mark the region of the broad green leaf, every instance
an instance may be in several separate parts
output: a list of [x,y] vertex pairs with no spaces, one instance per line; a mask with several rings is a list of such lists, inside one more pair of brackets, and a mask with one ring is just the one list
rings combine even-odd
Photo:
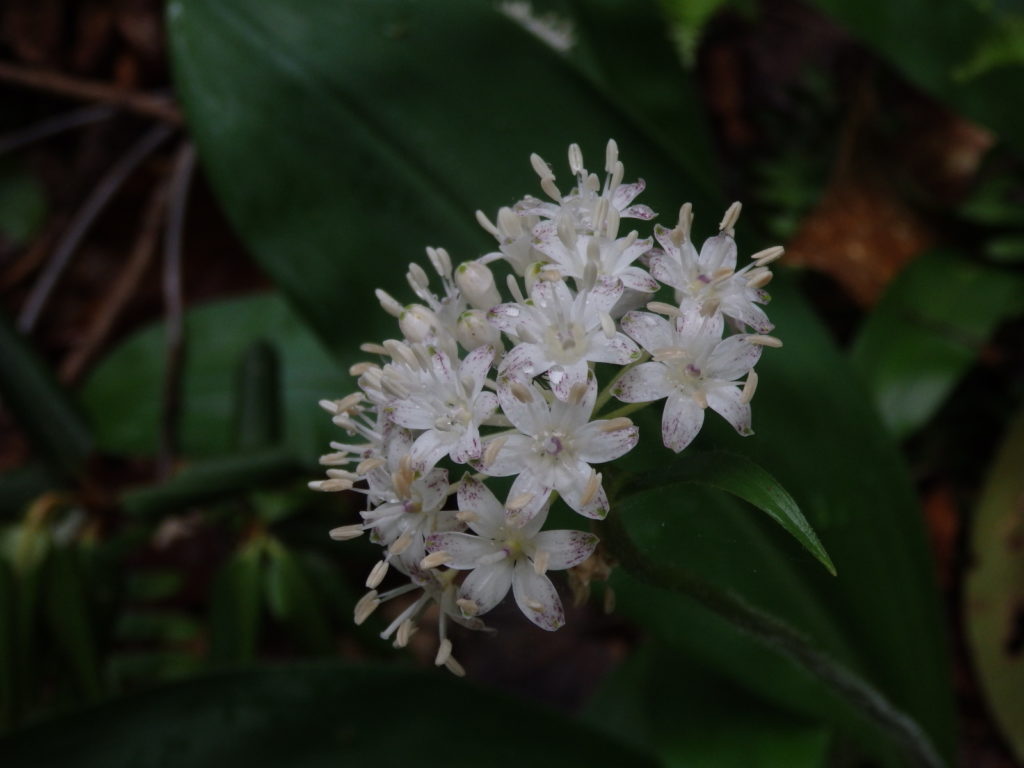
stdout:
[[16,587],[13,573],[5,560],[0,557],[0,734],[14,721],[17,678],[15,673],[16,657],[16,641],[14,633],[14,624],[16,616]]
[[[617,139],[629,178],[644,177],[650,185],[642,200],[671,218],[687,195],[701,214],[717,218],[719,205],[710,205],[705,180],[695,181],[647,136],[644,116],[614,105],[564,58],[485,2],[438,0],[427,5],[409,0],[308,1],[301,6],[266,0],[174,0],[168,7],[176,84],[209,177],[231,220],[266,271],[333,347],[349,353],[359,341],[394,336],[394,321],[377,309],[372,290],[381,286],[401,298],[410,294],[402,279],[407,262],[422,259],[424,245],[445,246],[457,262],[494,250],[494,241],[475,224],[474,209],[494,215],[498,207],[539,191],[528,158],[535,151],[554,163],[561,184],[569,181],[564,158],[569,142],[579,141],[591,167],[601,168],[606,140]],[[682,153],[708,156],[702,137],[690,135],[687,121],[672,138]],[[683,91],[679,103],[691,113],[699,110]]]
[[268,540],[266,548],[268,559],[268,564],[264,574],[264,581],[269,611],[273,617],[287,626],[293,638],[303,649],[316,653],[325,653],[331,649],[332,641],[330,630],[326,618],[326,611],[300,562],[293,553],[282,544],[274,540]]
[[0,762],[7,768],[46,768],[71,765],[81,768],[150,768],[226,766],[316,768],[331,766],[372,766],[399,768],[414,765],[453,768],[518,768],[527,762],[532,768],[564,768],[577,765],[593,768],[650,768],[656,764],[648,757],[539,704],[516,701],[434,670],[427,672],[372,665],[348,665],[326,662],[288,665],[220,675],[141,694],[25,730],[0,742]]
[[936,250],[919,258],[892,283],[863,326],[852,349],[852,361],[868,385],[885,422],[895,435],[904,438],[920,427],[934,414],[976,358],[1000,321],[1024,310],[1024,279],[1020,275],[973,262],[956,254]]
[[836,575],[835,567],[814,531],[791,496],[769,473],[746,457],[721,451],[706,453],[690,453],[680,456],[670,464],[654,473],[637,479],[631,484],[648,489],[670,484],[689,483],[708,486],[735,495],[759,509],[781,526],[818,560],[832,575]]
[[666,766],[684,768],[776,768],[817,768],[825,765],[830,740],[828,731],[815,721],[790,715],[661,643],[649,642],[632,654],[606,678],[584,709],[583,720],[628,743],[656,754]]
[[258,452],[246,453],[199,461],[187,466],[163,484],[127,491],[121,497],[122,507],[130,514],[155,518],[164,513],[181,510],[190,506],[234,496],[260,486],[284,482],[301,474],[302,469],[291,452],[279,449],[271,449]]
[[211,596],[210,608],[211,658],[214,662],[247,662],[255,658],[260,625],[263,590],[263,546],[259,540],[254,540],[232,555],[216,575]]
[[[1024,61],[1020,57],[991,54],[1006,51],[1006,36],[1019,36],[1019,15],[996,10],[992,4],[979,1],[934,2],[930,0],[901,0],[897,3],[886,0],[815,0],[815,4],[862,39],[881,56],[889,61],[911,82],[970,118],[992,129],[1019,152],[1024,151],[1024,111],[1006,108],[1015,99],[1024,69]],[[1007,26],[1007,17],[1017,18],[1012,31]]]
[[[185,456],[197,458],[224,455],[235,449],[236,384],[239,370],[252,346],[264,339],[273,346],[281,364],[280,388],[284,411],[284,445],[306,461],[314,461],[337,430],[316,403],[321,398],[335,398],[346,394],[353,385],[343,367],[333,360],[277,295],[267,294],[205,305],[188,311],[184,320],[187,340],[183,377],[182,449]],[[164,363],[162,326],[156,325],[140,331],[115,349],[95,370],[82,389],[81,400],[94,427],[99,446],[104,452],[134,455],[151,455],[156,453]]]
[[0,313],[0,359],[4,360],[0,368],[0,394],[8,411],[17,421],[54,469],[66,475],[75,475],[92,451],[92,438],[82,418],[48,368],[26,341],[13,327],[6,316]]
[[202,625],[191,616],[180,611],[157,609],[136,610],[128,609],[119,616],[113,631],[120,641],[130,643],[156,643],[169,646],[181,646],[194,642],[202,631]]
[[281,438],[281,403],[282,399],[279,358],[274,348],[264,341],[254,343],[247,352],[239,368],[238,375],[235,431],[236,445],[239,450],[269,449],[278,444]]
[[1019,760],[1024,758],[1024,639],[1024,558],[1021,551],[1024,538],[1024,471],[1024,412],[1020,412],[1009,426],[1005,440],[992,467],[980,500],[972,518],[970,569],[967,577],[964,611],[968,635],[975,666],[990,709]]
[[12,519],[22,514],[27,504],[47,491],[61,487],[59,477],[43,461],[36,461],[0,474],[0,518]]

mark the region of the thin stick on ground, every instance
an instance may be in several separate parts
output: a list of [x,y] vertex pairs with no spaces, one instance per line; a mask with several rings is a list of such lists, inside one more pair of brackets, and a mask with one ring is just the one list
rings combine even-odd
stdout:
[[113,105],[128,111],[154,118],[175,125],[182,124],[182,115],[172,100],[168,97],[133,91],[104,82],[82,79],[46,70],[18,65],[7,62],[0,62],[0,81],[73,98],[88,102],[98,102]]
[[166,479],[171,474],[178,441],[181,377],[184,347],[182,278],[182,244],[189,189],[195,166],[195,149],[191,143],[187,143],[178,151],[170,184],[167,222],[164,241],[164,264],[162,284],[165,307],[165,339],[166,361],[161,417],[160,448],[158,458],[158,474],[160,479]]
[[109,119],[118,112],[114,107],[107,105],[95,105],[76,109],[66,113],[42,120],[25,128],[0,136],[0,155],[6,154],[63,132]]
[[175,131],[174,127],[164,124],[159,124],[148,131],[111,167],[73,217],[68,228],[57,245],[49,261],[33,287],[19,315],[17,325],[20,332],[27,334],[33,330],[57,283],[83,239],[96,219],[133,171]]
[[167,200],[167,186],[161,182],[152,192],[143,215],[141,227],[133,245],[128,261],[118,276],[109,293],[104,297],[81,341],[64,361],[59,372],[61,383],[70,384],[77,380],[107,339],[116,321],[134,294],[157,249]]

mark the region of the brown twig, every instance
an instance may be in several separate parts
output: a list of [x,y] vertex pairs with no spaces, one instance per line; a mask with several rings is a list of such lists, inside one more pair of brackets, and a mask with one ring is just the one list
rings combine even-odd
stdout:
[[112,117],[117,112],[114,107],[107,105],[94,105],[76,109],[54,117],[48,118],[22,129],[0,136],[0,155],[16,150],[65,131],[103,121]]
[[76,381],[106,340],[117,319],[133,295],[148,267],[157,248],[167,197],[167,186],[161,182],[152,192],[143,215],[141,227],[133,245],[128,261],[109,293],[104,297],[99,309],[85,333],[82,342],[78,344],[64,361],[59,372],[60,380],[67,385]]
[[0,81],[57,94],[89,102],[99,102],[113,105],[132,112],[176,125],[182,124],[182,115],[171,98],[133,91],[106,83],[73,77],[50,71],[0,61]]
[[195,148],[189,141],[178,151],[170,184],[167,222],[164,241],[164,264],[162,284],[165,308],[165,339],[166,363],[161,418],[161,435],[157,465],[159,479],[166,479],[171,474],[178,441],[178,422],[180,410],[180,396],[184,343],[182,279],[182,243],[189,188],[195,165]]
[[175,131],[174,127],[162,123],[153,127],[126,152],[109,170],[75,214],[42,273],[34,285],[18,317],[18,330],[24,334],[30,333],[35,326],[55,286],[92,224],[124,182],[138,166],[147,157]]

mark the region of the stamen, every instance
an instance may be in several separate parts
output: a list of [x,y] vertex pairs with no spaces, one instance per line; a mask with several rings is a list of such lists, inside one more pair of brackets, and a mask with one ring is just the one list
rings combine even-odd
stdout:
[[382,582],[389,569],[389,564],[387,560],[382,560],[375,565],[371,571],[366,581],[367,588],[374,589]]
[[585,170],[583,164],[583,159],[581,150],[578,144],[574,143],[569,146],[568,157],[570,169],[573,175],[577,175]]
[[783,342],[778,338],[766,335],[760,335],[757,334],[745,336],[747,341],[752,344],[775,348],[780,348],[783,346]]
[[683,236],[683,240],[689,240],[693,219],[692,203],[687,202],[681,206],[679,214],[677,228]]
[[417,631],[417,627],[411,618],[408,618],[399,625],[394,644],[395,648],[404,648],[408,643],[412,635]]
[[525,302],[525,298],[514,275],[506,275],[506,283],[509,290],[516,302],[521,304]]
[[615,207],[609,207],[605,222],[604,233],[608,238],[613,239],[616,237],[620,223],[620,215],[618,211]]
[[331,478],[348,480],[354,482],[360,480],[359,476],[346,469],[331,468],[326,471],[327,476]]
[[605,170],[608,174],[613,172],[618,161],[618,149],[617,144],[614,139],[609,139],[606,147]]
[[550,197],[557,202],[561,202],[562,198],[561,194],[552,177],[541,179],[541,186],[544,192]]
[[364,460],[356,467],[356,473],[360,475],[365,475],[378,468],[386,465],[386,460],[379,457],[372,457]]
[[610,432],[619,431],[632,428],[634,423],[627,417],[617,417],[601,423],[600,431],[605,432]]
[[345,541],[360,537],[364,532],[363,526],[358,524],[353,524],[334,528],[330,530],[329,535],[332,540],[339,541]]
[[554,175],[549,166],[538,154],[534,153],[530,157],[530,161],[533,168],[541,180],[548,179],[553,179]]
[[581,495],[580,502],[580,507],[586,507],[595,499],[601,488],[602,475],[592,469],[586,485]]
[[371,615],[382,602],[378,597],[377,590],[369,590],[356,604],[354,610],[354,624],[361,625]]
[[452,643],[448,638],[444,638],[440,644],[434,662],[436,666],[440,666],[445,665],[450,658],[452,653]]
[[412,261],[408,268],[407,277],[414,289],[418,286],[424,289],[429,288],[429,278],[424,269],[418,264]]
[[659,314],[665,315],[669,317],[680,317],[682,314],[678,307],[659,301],[648,302],[646,308],[650,311]]
[[734,228],[742,209],[742,204],[738,201],[731,204],[725,213],[719,227],[720,231],[732,237],[735,233]]
[[473,617],[479,614],[479,605],[474,600],[466,598],[461,598],[456,600],[456,604],[457,606],[465,617]]
[[353,487],[351,481],[340,479],[322,480],[310,481],[307,485],[311,490],[323,492],[336,492],[349,490]]
[[493,464],[508,438],[507,436],[501,436],[493,439],[488,443],[483,455],[483,464],[485,467]]
[[382,345],[375,343],[366,343],[360,344],[359,349],[364,352],[371,354],[376,354],[384,356],[388,354]]
[[458,677],[465,677],[465,670],[459,662],[453,656],[449,656],[444,665],[450,672]]
[[498,218],[498,225],[508,239],[517,239],[522,236],[523,232],[521,221],[512,209],[507,207],[503,207],[499,209]]
[[545,606],[543,604],[537,601],[530,598],[526,598],[525,601],[527,607],[536,612],[541,612]]
[[617,332],[615,326],[614,322],[608,313],[606,312],[600,315],[600,321],[604,335],[609,339],[615,338]]
[[[607,198],[601,197],[598,201],[595,207],[592,222],[592,228],[596,233],[602,230],[609,212],[609,203]],[[588,257],[590,252],[588,246]]]
[[471,523],[479,520],[479,515],[475,512],[471,510],[462,510],[456,513],[456,519],[465,523]]
[[624,166],[620,161],[616,161],[615,165],[612,171],[612,176],[608,186],[609,191],[614,191],[622,182],[624,175]]
[[421,560],[420,565],[421,569],[427,570],[444,565],[452,561],[452,556],[444,550],[432,553],[426,556]]
[[743,403],[749,403],[752,399],[756,391],[758,380],[758,375],[752,368],[748,374],[741,393],[740,402]]
[[756,289],[761,288],[770,283],[774,276],[772,272],[765,270],[763,271],[754,272],[752,276],[748,277],[747,281],[748,287]]
[[783,256],[785,252],[784,246],[774,246],[753,254],[750,258],[754,262],[756,266],[764,266],[777,260]]
[[319,464],[323,466],[340,466],[350,463],[351,459],[350,455],[346,452],[327,453],[319,457]]
[[396,556],[401,554],[411,545],[413,538],[412,530],[406,530],[403,534],[390,545],[388,549],[389,555]]
[[696,390],[691,395],[692,399],[702,408],[708,408],[708,403],[707,398],[705,392],[701,390]]
[[529,388],[520,382],[510,382],[509,389],[516,399],[523,403],[529,403],[533,401],[534,397]]
[[349,368],[349,374],[354,377],[359,377],[371,370],[377,367],[374,363],[366,362],[361,362],[353,365]]
[[513,513],[521,512],[535,497],[535,493],[524,492],[509,500],[506,504],[506,509]]
[[536,574],[543,575],[547,572],[550,559],[550,552],[541,549],[534,557],[533,562],[533,566]]
[[381,289],[376,289],[375,294],[383,309],[389,314],[397,318],[402,313],[402,306],[392,297],[386,292]]
[[318,400],[318,405],[323,409],[332,415],[339,413],[339,401],[324,399]]
[[477,210],[475,213],[477,221],[486,231],[497,239],[501,239],[501,233],[497,228],[481,210]]
[[582,402],[588,391],[588,387],[586,383],[578,382],[571,387],[569,395],[568,402],[573,405],[578,405]]

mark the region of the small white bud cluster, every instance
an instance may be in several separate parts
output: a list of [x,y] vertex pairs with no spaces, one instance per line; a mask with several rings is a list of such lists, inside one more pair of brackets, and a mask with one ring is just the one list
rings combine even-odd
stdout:
[[[367,497],[360,523],[335,527],[330,537],[343,542],[367,532],[383,553],[365,582],[369,591],[355,607],[355,621],[362,624],[381,604],[405,594],[411,599],[381,635],[405,646],[428,605],[438,604],[439,664],[461,675],[447,632],[449,620],[477,630],[486,628],[480,618],[511,593],[525,617],[550,631],[564,624],[563,606],[547,572],[577,567],[592,555],[598,540],[591,532],[543,529],[554,498],[586,518],[602,519],[611,509],[597,466],[622,456],[638,444],[638,429],[625,414],[644,404],[665,399],[661,436],[666,447],[681,452],[699,433],[707,407],[722,415],[741,434],[751,434],[750,402],[758,380],[753,370],[764,347],[781,347],[763,310],[770,263],[782,255],[781,247],[762,251],[738,271],[734,230],[741,206],[730,206],[716,234],[697,251],[689,239],[693,216],[690,204],[683,205],[675,228],[655,226],[652,237],[620,232],[624,219],[647,223],[656,213],[635,201],[645,182],[626,183],[616,144],[611,140],[606,147],[603,178],[587,170],[579,146],[568,149],[573,186],[563,195],[551,167],[535,154],[530,159],[550,202],[527,196],[492,219],[477,211],[478,222],[496,239],[498,250],[455,267],[444,249],[426,249],[435,277],[411,263],[406,279],[418,302],[404,306],[380,289],[376,295],[383,309],[397,319],[402,338],[362,345],[376,359],[352,366],[360,391],[339,400],[320,403],[350,437],[321,458],[328,478],[309,483],[315,491],[357,491]],[[486,483],[491,477],[515,477],[505,501],[499,500]],[[598,365],[618,367],[599,394],[596,372]],[[377,589],[396,570],[407,583],[382,593]],[[631,405],[605,410],[612,397]],[[672,302],[654,300],[666,286]],[[491,267],[504,264],[506,274],[499,280]]]

